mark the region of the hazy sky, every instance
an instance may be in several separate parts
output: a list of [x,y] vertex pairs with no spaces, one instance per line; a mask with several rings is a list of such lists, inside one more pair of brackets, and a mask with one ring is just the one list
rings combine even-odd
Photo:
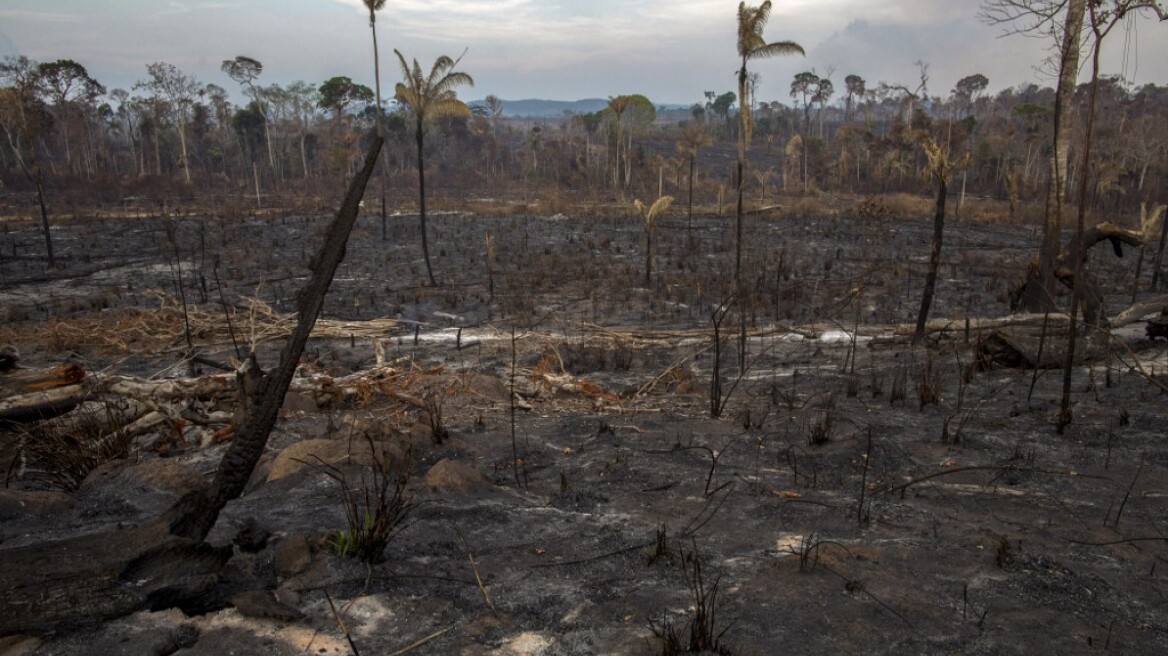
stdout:
[[[377,18],[383,85],[390,88],[400,75],[393,47],[428,67],[440,53],[455,57],[467,50],[460,67],[476,79],[476,87],[459,92],[467,100],[494,94],[505,99],[540,98],[567,100],[640,92],[658,103],[691,103],[703,100],[703,92],[735,89],[737,0],[390,0]],[[258,59],[266,66],[261,83],[318,82],[342,74],[373,87],[372,50],[367,14],[360,0],[0,0],[0,56],[22,54],[40,62],[64,58],[77,60],[108,88],[130,88],[151,61],[167,61],[205,83],[213,82],[234,92],[236,85],[219,69],[221,61],[242,54]],[[1003,27],[986,25],[977,17],[980,0],[778,0],[764,34],[768,40],[793,40],[804,46],[808,56],[760,60],[751,67],[760,74],[759,99],[788,102],[791,77],[803,70],[829,73],[840,90],[844,76],[857,73],[872,86],[881,81],[916,87],[919,60],[929,63],[929,93],[946,96],[959,78],[978,72],[989,77],[991,91],[1028,82],[1050,84],[1037,70],[1050,41],[1022,36],[1001,37]],[[1111,35],[1104,70],[1139,83],[1168,84],[1168,25],[1143,20]]]

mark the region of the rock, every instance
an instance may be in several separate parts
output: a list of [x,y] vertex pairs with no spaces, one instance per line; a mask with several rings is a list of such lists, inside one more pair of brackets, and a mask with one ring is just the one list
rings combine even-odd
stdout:
[[448,459],[443,459],[430,468],[424,476],[424,482],[432,488],[460,492],[465,492],[472,489],[491,485],[487,477],[470,465]]
[[281,543],[276,553],[273,564],[274,569],[277,575],[283,578],[290,578],[306,570],[312,562],[312,551],[308,539],[302,535],[294,535]]
[[228,601],[244,616],[261,619],[270,619],[282,622],[290,622],[298,620],[304,617],[303,613],[297,609],[282,603],[275,598],[270,590],[253,590],[239,593],[230,597]]
[[169,460],[156,459],[137,462],[117,460],[106,463],[93,470],[82,483],[77,492],[77,500],[87,516],[96,516],[141,513],[160,514],[170,507],[172,503],[187,493],[209,490],[209,482],[199,472]]
[[7,521],[20,518],[48,515],[68,510],[73,504],[72,496],[63,492],[4,489],[0,489],[0,521]]
[[254,518],[247,518],[236,535],[233,541],[244,553],[256,553],[264,549],[272,533],[259,525]]
[[506,382],[498,376],[481,373],[472,373],[467,375],[465,382],[467,392],[501,404],[510,404],[510,391]]
[[[295,443],[281,451],[272,464],[267,479],[269,483],[292,475],[309,466],[324,464],[338,466],[347,464],[372,465],[374,461],[374,450],[370,448],[370,443],[364,440],[352,439],[311,439]],[[400,447],[386,442],[373,441],[373,446],[379,459],[387,457],[394,462],[401,461],[404,457]]]

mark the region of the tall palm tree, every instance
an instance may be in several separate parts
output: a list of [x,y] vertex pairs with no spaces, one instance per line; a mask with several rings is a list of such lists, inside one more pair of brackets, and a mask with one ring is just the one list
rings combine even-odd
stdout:
[[693,203],[693,189],[697,155],[700,148],[711,143],[712,139],[706,132],[701,124],[696,122],[687,123],[677,144],[677,150],[687,158],[689,170],[688,189],[688,218],[692,229]]
[[[362,0],[369,13],[370,28],[372,35],[374,56],[376,105],[375,110],[375,122],[377,134],[381,139],[385,137],[382,118],[382,98],[380,84],[379,55],[376,25],[376,12],[384,8],[388,0]],[[382,153],[383,159],[382,166],[379,176],[380,187],[381,229],[383,242],[388,238],[386,207],[386,191],[387,183],[386,178],[389,167],[388,154],[388,149],[383,149]]]
[[746,149],[750,143],[752,131],[750,108],[748,63],[752,60],[784,55],[805,54],[803,48],[794,41],[766,42],[762,34],[771,12],[773,2],[766,0],[756,8],[741,1],[738,10],[738,53],[741,58],[741,66],[738,72],[739,94],[739,121],[738,144],[735,282],[736,288],[740,287],[741,279],[742,225],[743,219],[743,190]]
[[378,136],[384,137],[381,113],[382,99],[380,85],[379,58],[376,24],[376,12],[384,8],[387,0],[363,0],[364,5],[369,11],[369,18],[372,35],[374,55],[375,75],[376,108],[375,117]]
[[474,80],[469,74],[454,70],[457,62],[446,55],[438,56],[428,75],[424,74],[418,61],[414,58],[412,67],[408,65],[403,55],[395,49],[405,81],[396,84],[395,96],[414,116],[419,188],[419,209],[422,245],[430,286],[436,286],[428,249],[426,221],[425,170],[424,159],[424,139],[427,122],[440,118],[458,116],[470,116],[470,110],[464,102],[458,99],[454,89],[463,84],[473,86]]

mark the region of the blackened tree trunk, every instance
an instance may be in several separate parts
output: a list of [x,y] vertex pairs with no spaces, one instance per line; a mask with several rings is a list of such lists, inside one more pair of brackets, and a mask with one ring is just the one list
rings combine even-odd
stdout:
[[431,286],[437,286],[433,272],[428,247],[425,180],[424,151],[424,126],[423,117],[418,114],[415,135],[417,151],[418,180],[419,184],[419,211],[422,248],[429,282]]
[[941,253],[945,218],[947,191],[947,172],[942,170],[937,173],[938,183],[938,193],[934,221],[934,226],[930,254],[929,266],[913,339],[914,344],[918,343],[925,334],[925,328],[934,294],[939,266]]
[[32,176],[37,193],[38,202],[41,214],[42,229],[46,247],[47,264],[51,268],[55,267],[55,259],[47,208],[45,199],[43,179],[41,173],[38,171]]
[[344,257],[347,241],[358,214],[361,200],[384,142],[379,136],[367,154],[363,168],[351,183],[343,203],[328,229],[324,244],[310,263],[311,275],[308,284],[297,293],[298,321],[296,328],[283,349],[276,369],[260,378],[252,392],[249,410],[217,470],[209,499],[174,522],[172,532],[179,536],[199,540],[204,539],[228,501],[237,498],[246,484],[265,446],[306,343],[323,305],[324,299],[337,268]]
[[1086,4],[1086,0],[1070,0],[1064,22],[1063,40],[1059,48],[1059,75],[1055,99],[1053,123],[1053,148],[1049,160],[1049,175],[1043,230],[1043,242],[1040,249],[1038,267],[1029,273],[1019,300],[1020,309],[1034,312],[1054,310],[1054,281],[1055,261],[1061,250],[1062,219],[1066,182],[1066,175],[1071,134],[1070,111],[1075,90],[1079,66],[1081,40]]

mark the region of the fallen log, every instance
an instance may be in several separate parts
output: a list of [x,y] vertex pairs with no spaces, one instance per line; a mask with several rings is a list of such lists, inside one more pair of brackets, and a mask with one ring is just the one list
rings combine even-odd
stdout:
[[[81,401],[81,396],[55,391],[61,388],[77,390],[85,377],[85,370],[74,364],[67,364],[47,369],[27,369],[15,368],[16,359],[9,358],[5,360],[12,365],[0,373],[0,423],[15,423],[33,421],[54,417],[69,411]],[[16,352],[9,347],[4,347],[4,353]]]
[[86,399],[86,391],[82,385],[75,384],[38,391],[34,391],[0,398],[0,426],[16,424],[25,424],[55,418],[70,412],[81,404]]
[[[976,345],[976,355],[978,363],[983,369],[995,364],[1009,368],[1032,369],[1059,369],[1065,364],[1067,342],[1064,327],[1062,334],[1048,332],[1044,339],[1040,333],[1022,329],[1003,329],[995,330],[979,339]],[[1078,338],[1075,349],[1075,360],[1076,364],[1097,359],[1105,353],[1106,343]]]

